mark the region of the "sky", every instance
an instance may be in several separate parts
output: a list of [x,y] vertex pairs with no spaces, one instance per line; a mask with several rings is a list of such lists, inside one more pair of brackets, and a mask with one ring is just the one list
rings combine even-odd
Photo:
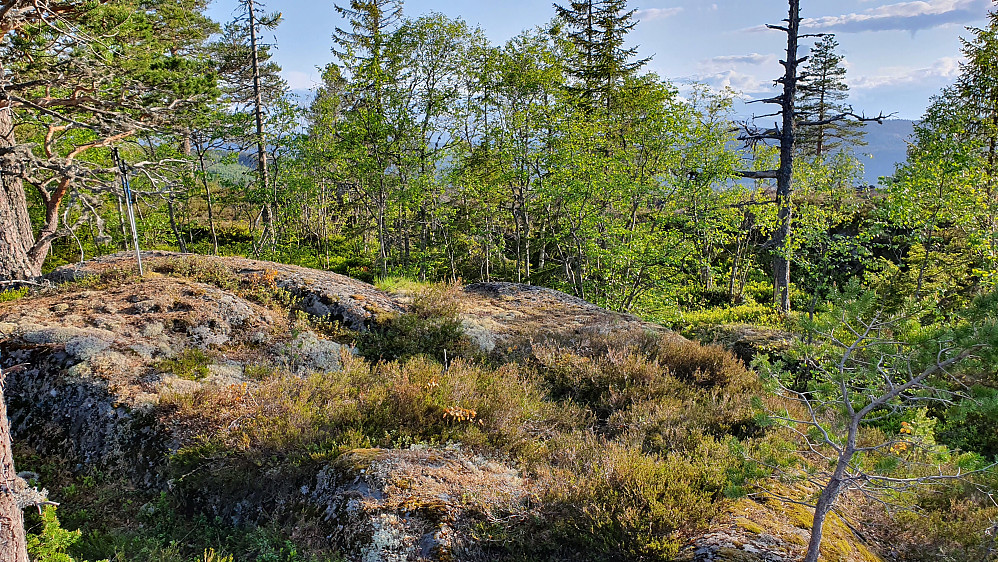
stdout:
[[[893,114],[896,118],[919,119],[932,96],[957,78],[961,59],[960,37],[970,37],[967,27],[985,27],[988,11],[998,7],[992,0],[928,0],[899,2],[887,0],[802,0],[803,29],[809,33],[834,33],[845,62],[850,93],[849,101],[857,112]],[[773,80],[782,73],[779,52],[785,52],[785,34],[764,28],[767,23],[779,24],[787,15],[787,3],[782,0],[630,0],[638,24],[628,38],[641,57],[653,57],[647,68],[679,86],[700,81],[716,88],[731,87],[745,100],[775,94]],[[346,25],[334,11],[334,0],[266,0],[267,12],[280,11],[285,21],[265,39],[276,44],[275,58],[291,88],[302,93],[318,86],[320,68],[333,61],[331,34],[335,27]],[[480,27],[495,44],[501,44],[522,31],[546,23],[555,15],[551,2],[540,0],[410,0],[404,3],[404,14],[411,18],[435,11]],[[231,19],[238,0],[215,0],[208,13],[219,23]],[[739,113],[768,112],[764,107],[738,104]],[[800,53],[806,55],[808,39]]]

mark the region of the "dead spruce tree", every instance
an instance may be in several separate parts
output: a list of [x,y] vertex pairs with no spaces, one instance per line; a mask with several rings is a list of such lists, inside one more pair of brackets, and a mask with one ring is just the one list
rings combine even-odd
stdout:
[[779,168],[774,170],[750,171],[739,172],[742,177],[750,179],[775,179],[777,183],[776,198],[778,222],[769,245],[775,251],[773,261],[774,300],[781,313],[786,314],[790,312],[791,244],[793,214],[792,201],[794,166],[798,128],[826,126],[846,119],[881,122],[888,117],[882,114],[872,118],[857,115],[850,111],[835,113],[814,121],[801,121],[796,105],[798,97],[798,84],[805,78],[799,70],[801,64],[807,61],[807,57],[798,57],[799,41],[805,38],[821,37],[825,34],[800,34],[800,0],[789,0],[789,15],[784,25],[766,25],[771,29],[781,31],[787,35],[786,59],[779,61],[784,68],[784,75],[775,81],[784,88],[780,95],[755,102],[776,105],[780,108],[775,112],[756,118],[780,117],[782,122],[770,128],[757,127],[752,123],[746,123],[739,140],[748,143],[776,141],[780,148]]

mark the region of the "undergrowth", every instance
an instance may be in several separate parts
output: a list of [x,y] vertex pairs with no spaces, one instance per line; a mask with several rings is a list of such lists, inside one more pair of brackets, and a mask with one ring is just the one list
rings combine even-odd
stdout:
[[[491,457],[509,459],[535,479],[541,492],[531,517],[487,530],[507,544],[504,557],[527,554],[541,560],[571,551],[584,559],[668,559],[690,535],[703,528],[724,508],[726,494],[749,478],[737,440],[754,433],[751,396],[760,389],[753,375],[722,349],[635,333],[612,338],[592,337],[584,354],[562,347],[541,347],[525,362],[496,366],[459,358],[445,365],[424,354],[397,361],[370,361],[344,353],[342,371],[304,377],[270,377],[253,390],[251,403],[243,399],[238,422],[181,450],[173,459],[174,485],[181,495],[193,498],[206,489],[236,502],[254,489],[264,488],[279,496],[282,486],[290,494],[312,474],[345,452],[369,448],[404,448],[416,443],[440,446],[453,443]],[[201,409],[216,409],[211,395],[170,404],[181,418]]]
[[471,343],[464,337],[460,319],[458,319],[460,286],[438,284],[425,287],[415,293],[405,313],[383,318],[366,332],[360,335],[357,342],[358,349],[362,355],[373,360],[391,361],[423,354],[442,362],[447,358],[466,356],[471,353]]

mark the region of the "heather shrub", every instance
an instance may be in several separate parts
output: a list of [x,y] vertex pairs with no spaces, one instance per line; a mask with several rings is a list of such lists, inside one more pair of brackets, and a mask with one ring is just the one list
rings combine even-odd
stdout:
[[718,345],[702,345],[675,338],[664,337],[659,340],[658,345],[652,352],[652,357],[667,367],[671,374],[686,383],[702,387],[727,387],[733,391],[744,390],[759,390],[758,380],[732,353]]
[[470,343],[464,336],[458,316],[458,285],[428,285],[414,295],[405,313],[383,319],[358,337],[358,349],[362,355],[373,360],[392,361],[425,354],[442,362],[447,358],[469,355],[471,348]]
[[226,441],[251,456],[264,458],[270,455],[294,455],[307,450],[312,457],[332,456],[351,448],[405,446],[415,442],[431,443],[462,442],[472,446],[484,446],[514,454],[530,449],[529,444],[543,432],[569,430],[587,426],[589,417],[579,408],[547,402],[533,375],[512,364],[495,369],[460,360],[453,361],[446,369],[426,357],[417,357],[404,362],[382,362],[374,364],[343,354],[343,371],[269,380],[254,393],[254,399],[260,406],[239,428],[226,435]]
[[676,554],[686,539],[704,528],[722,507],[721,496],[727,481],[726,472],[735,461],[726,445],[709,439],[688,453],[646,454],[622,444],[589,434],[564,435],[553,443],[551,465],[541,476],[548,488],[542,497],[541,518],[517,529],[518,548],[529,556],[550,557],[555,554],[602,560],[669,559]]
[[747,435],[755,431],[751,398],[760,392],[759,380],[727,351],[717,346],[705,346],[670,336],[639,333],[588,338],[574,350],[548,344],[534,345],[532,360],[547,385],[551,399],[578,404],[590,410],[598,422],[600,432],[609,436],[616,436],[647,451],[662,451],[691,448],[705,436]]
[[[996,521],[998,521],[998,509],[986,495],[969,491],[967,486],[956,486],[957,493],[947,492],[938,487],[921,491],[914,504],[916,509],[904,509],[891,513],[885,513],[881,510],[870,510],[867,525],[877,534],[879,539],[889,544],[899,560],[922,562],[941,560],[956,562],[976,562],[992,559],[995,546]],[[923,505],[927,499],[930,505]]]

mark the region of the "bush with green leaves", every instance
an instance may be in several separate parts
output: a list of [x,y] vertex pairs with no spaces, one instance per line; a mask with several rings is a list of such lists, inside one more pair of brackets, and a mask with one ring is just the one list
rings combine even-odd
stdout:
[[42,508],[39,516],[40,522],[40,528],[37,533],[31,532],[27,533],[27,548],[30,558],[35,562],[77,562],[66,551],[79,541],[82,534],[80,530],[70,531],[62,528],[56,513],[56,507],[48,504]]

